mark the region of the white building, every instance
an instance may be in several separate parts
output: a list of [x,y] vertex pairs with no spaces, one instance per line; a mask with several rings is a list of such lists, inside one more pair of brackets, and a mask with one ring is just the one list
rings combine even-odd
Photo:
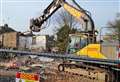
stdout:
[[48,37],[48,35],[37,35],[33,37],[32,46],[32,50],[38,51],[41,52],[45,52],[43,51],[47,50],[48,45],[47,47]]
[[19,49],[29,49],[30,50],[31,49],[32,41],[32,36],[19,36]]

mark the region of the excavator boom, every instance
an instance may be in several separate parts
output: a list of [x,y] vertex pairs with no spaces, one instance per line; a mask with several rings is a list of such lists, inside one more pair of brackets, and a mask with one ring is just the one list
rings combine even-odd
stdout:
[[[46,8],[41,16],[35,19],[31,19],[30,23],[30,27],[31,31],[38,32],[42,29],[42,25],[43,25],[46,20],[47,22],[47,18],[48,20],[58,9],[62,7],[70,14],[74,17],[79,20],[81,19],[85,22],[86,26],[83,28],[87,28],[85,32],[88,33],[89,33],[90,37],[95,37],[94,23],[91,17],[90,16],[83,8],[79,7],[79,9],[78,9],[74,7],[64,0],[53,0],[53,2]],[[95,42],[95,39],[90,41],[93,43]],[[75,3],[75,0],[71,0],[76,4],[78,3]],[[89,30],[88,27],[88,22],[89,24]]]

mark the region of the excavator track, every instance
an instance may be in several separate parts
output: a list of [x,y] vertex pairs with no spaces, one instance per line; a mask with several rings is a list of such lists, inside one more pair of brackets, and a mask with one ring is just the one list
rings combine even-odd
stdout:
[[[66,64],[60,63],[54,67],[52,65],[48,67],[45,69],[45,73],[43,74],[45,78],[45,81],[46,82],[115,82],[111,80],[114,79],[111,77],[113,77],[111,73],[106,70],[101,68],[90,66],[86,65],[82,66],[83,64],[79,66],[77,65],[79,64],[70,64],[72,63],[68,64],[68,63]],[[64,69],[65,70],[61,69],[63,65]],[[40,81],[43,82],[44,82],[44,81]]]
[[53,69],[51,70],[49,70],[51,71],[44,74],[46,78],[45,81],[46,82],[89,82],[87,81],[92,82],[105,82],[103,81],[102,81],[95,79],[89,77],[81,74],[75,73],[70,72],[66,71],[61,72],[57,70]]
[[113,82],[114,76],[111,74],[112,73],[107,70],[102,68],[86,65],[81,64],[83,65],[74,64],[70,64],[66,63],[68,64],[62,63],[64,64],[59,64],[58,66],[58,70],[61,72],[68,73],[66,74],[73,75],[82,76],[84,78],[95,80],[96,80],[96,81],[97,82],[98,79],[98,82],[100,80],[102,82]]

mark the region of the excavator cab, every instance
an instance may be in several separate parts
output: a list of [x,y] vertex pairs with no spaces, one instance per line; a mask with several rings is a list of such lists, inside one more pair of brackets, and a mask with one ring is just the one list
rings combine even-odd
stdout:
[[69,37],[69,42],[67,51],[70,55],[71,54],[75,53],[89,44],[88,37],[86,35],[82,34],[70,34]]

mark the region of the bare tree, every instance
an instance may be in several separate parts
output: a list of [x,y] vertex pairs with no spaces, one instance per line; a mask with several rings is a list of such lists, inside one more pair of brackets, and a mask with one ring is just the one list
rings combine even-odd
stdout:
[[[120,41],[120,13],[118,13],[116,19],[114,21],[110,22],[109,22],[108,26],[111,28],[113,28],[113,30],[109,30],[113,33],[112,34],[116,35],[114,34],[119,35],[117,36],[119,37],[114,39],[119,39],[119,43]],[[113,37],[114,37],[114,36],[113,35]]]
[[71,15],[66,11],[62,10],[61,13],[60,11],[58,17],[56,17],[56,22],[58,23],[59,27],[61,27],[65,25],[69,26],[71,28],[76,28],[76,30],[79,26],[80,28],[80,21],[79,21],[76,19],[74,19],[76,18]]

